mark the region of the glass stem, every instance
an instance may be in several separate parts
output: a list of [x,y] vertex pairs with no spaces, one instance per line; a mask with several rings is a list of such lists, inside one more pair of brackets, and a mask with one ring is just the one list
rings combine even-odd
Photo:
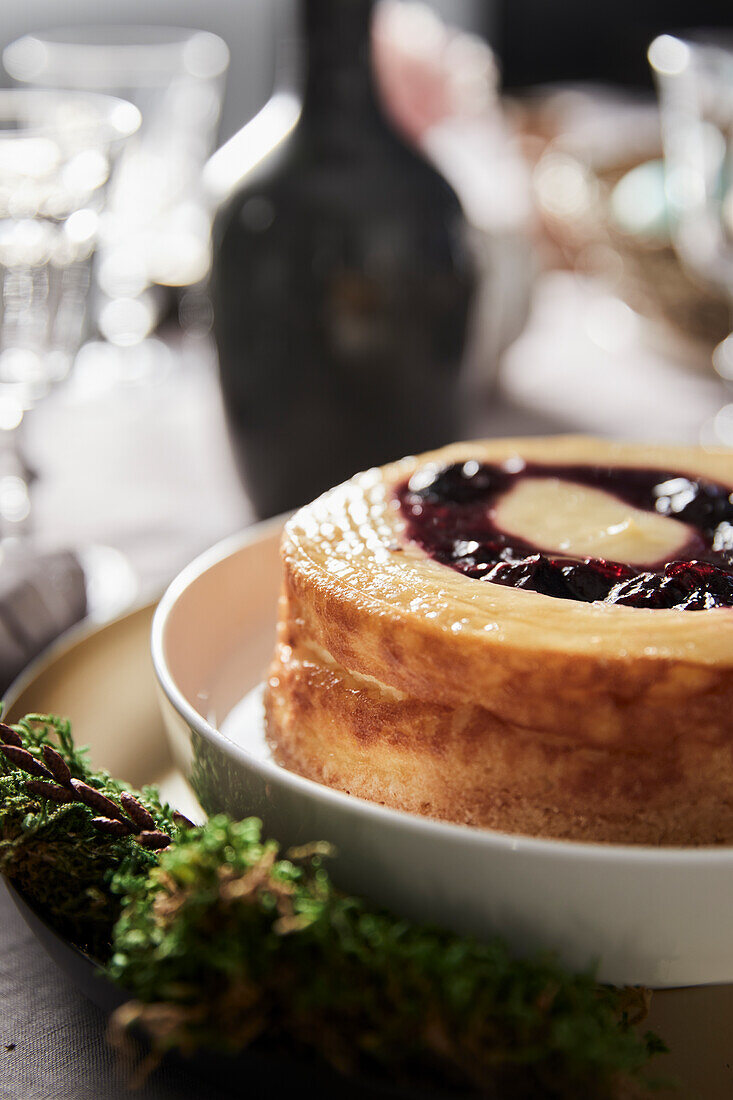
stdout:
[[27,538],[31,530],[31,515],[30,486],[35,476],[25,460],[21,443],[22,421],[12,427],[0,428],[0,544],[6,544],[10,539],[14,543]]

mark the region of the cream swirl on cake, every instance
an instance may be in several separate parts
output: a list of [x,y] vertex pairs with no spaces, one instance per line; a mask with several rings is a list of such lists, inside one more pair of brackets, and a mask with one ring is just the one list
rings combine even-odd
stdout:
[[[581,485],[563,477],[538,477],[527,474],[500,497],[494,510],[496,524],[499,529],[549,551],[577,559],[591,558],[643,565],[680,557],[690,539],[690,530],[686,525],[665,515],[639,509],[604,490]],[[466,464],[461,464],[461,472],[465,477]],[[468,476],[474,471],[470,464]]]
[[278,643],[266,695],[269,737],[278,760],[293,770],[363,798],[457,822],[549,836],[655,843],[713,843],[733,840],[733,457],[694,449],[638,447],[573,437],[465,443],[358,475],[298,512],[287,525],[283,543],[284,580]]

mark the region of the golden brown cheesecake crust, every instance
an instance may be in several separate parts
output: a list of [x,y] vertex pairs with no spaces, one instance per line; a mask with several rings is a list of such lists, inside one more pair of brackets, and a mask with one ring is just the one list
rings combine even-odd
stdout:
[[394,487],[421,466],[467,460],[502,461],[516,456],[537,461],[587,462],[681,470],[733,485],[733,457],[690,449],[644,448],[562,436],[551,440],[510,440],[461,444],[363,474],[299,511],[287,525],[283,541],[283,581],[277,647],[266,691],[267,733],[277,759],[292,770],[333,787],[392,807],[461,823],[535,835],[627,843],[704,844],[733,842],[733,609],[690,612],[575,603],[467,578],[436,562],[405,538],[405,523],[395,503]]

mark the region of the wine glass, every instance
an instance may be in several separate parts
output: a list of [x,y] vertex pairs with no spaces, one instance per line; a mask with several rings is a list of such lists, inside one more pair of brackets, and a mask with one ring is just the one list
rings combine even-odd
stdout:
[[18,88],[0,90],[0,544],[5,554],[21,547],[29,531],[31,471],[20,446],[20,435],[28,412],[52,387],[67,376],[84,336],[91,261],[114,155],[139,124],[140,112],[124,100],[95,94]]
[[[733,327],[733,37],[729,33],[709,31],[682,37],[667,34],[659,36],[649,46],[648,55],[659,93],[665,166],[665,192],[673,238],[679,257],[694,277],[728,297]],[[713,364],[724,385],[727,400],[715,417],[701,428],[701,443],[732,446],[733,438],[733,335],[729,335],[713,352]]]
[[[97,327],[110,346],[102,358],[109,363],[111,348],[118,348],[119,373],[124,379],[151,356],[138,354],[139,345],[154,331],[166,302],[162,287],[181,288],[196,285],[206,278],[210,264],[210,210],[202,183],[202,169],[215,141],[229,56],[225,42],[214,33],[177,27],[150,26],[77,25],[28,34],[4,48],[3,66],[17,82],[38,87],[79,88],[121,96],[138,106],[143,120],[138,132],[122,151],[110,189],[95,270]],[[132,372],[126,370],[125,361],[132,361]]]

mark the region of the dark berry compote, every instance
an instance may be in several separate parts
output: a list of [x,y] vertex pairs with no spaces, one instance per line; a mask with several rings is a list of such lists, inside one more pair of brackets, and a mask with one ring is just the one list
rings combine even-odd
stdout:
[[[408,537],[436,560],[474,579],[530,590],[550,596],[584,602],[602,601],[641,608],[673,608],[691,610],[733,607],[733,489],[729,486],[678,472],[654,469],[581,465],[550,465],[513,460],[495,465],[471,460],[439,468],[425,467],[396,489]],[[659,562],[646,568],[592,557],[581,559],[559,556],[497,527],[493,512],[500,497],[526,477],[561,479],[605,492],[636,508],[675,518],[689,527],[689,539],[675,560]]]

